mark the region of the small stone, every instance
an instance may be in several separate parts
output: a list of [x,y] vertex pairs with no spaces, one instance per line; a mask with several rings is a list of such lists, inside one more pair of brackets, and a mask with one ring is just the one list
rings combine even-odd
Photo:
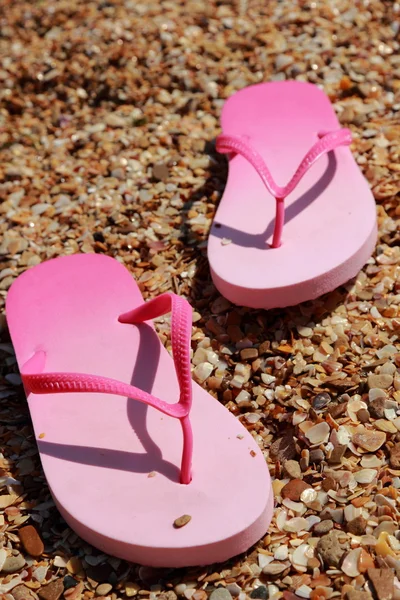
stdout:
[[393,381],[393,376],[389,374],[377,374],[371,373],[368,377],[368,385],[371,390],[371,388],[388,389],[392,385]]
[[255,599],[266,600],[268,597],[268,591],[266,587],[267,586],[261,585],[251,591],[250,596],[251,598]]
[[165,181],[169,176],[169,171],[168,166],[162,163],[158,163],[153,166],[152,172],[153,178],[157,180],[158,181]]
[[64,589],[67,590],[71,588],[76,586],[78,583],[78,581],[73,577],[69,575],[66,575],[63,580]]
[[370,452],[374,452],[380,448],[384,444],[386,440],[386,436],[385,432],[364,429],[364,431],[360,432],[354,434],[352,440],[355,445],[360,447]]
[[37,600],[37,596],[32,590],[25,586],[26,585],[21,584],[13,588],[11,593],[15,600]]
[[44,551],[44,546],[42,541],[36,529],[32,525],[28,525],[19,529],[18,534],[21,542],[26,552],[33,557],[38,557],[42,555]]
[[313,532],[318,535],[322,535],[326,534],[333,529],[334,525],[333,521],[329,519],[317,523],[313,529]]
[[356,536],[360,536],[364,534],[366,529],[367,523],[366,519],[360,515],[349,522],[347,524],[347,531],[352,534]]
[[140,587],[137,583],[127,581],[125,584],[125,593],[128,597],[132,597],[138,594]]
[[281,495],[283,499],[287,498],[291,500],[296,502],[300,501],[300,497],[303,491],[311,488],[311,486],[300,479],[293,479],[282,488]]
[[182,515],[182,516],[176,519],[173,524],[175,528],[181,528],[185,526],[191,521],[192,517],[189,515]]
[[324,460],[325,456],[322,450],[318,449],[311,449],[310,452],[309,458],[310,464],[318,464],[320,463]]
[[348,576],[352,578],[359,577],[360,573],[358,566],[359,557],[361,553],[361,547],[352,550],[346,555],[342,563],[341,568],[344,573]]
[[302,474],[299,462],[294,460],[289,460],[284,462],[284,469],[289,477],[292,479],[300,479],[302,476]]
[[235,583],[231,583],[226,586],[226,588],[229,592],[231,595],[231,596],[235,598],[239,596],[242,591],[242,590],[239,585]]
[[241,359],[244,360],[253,360],[258,357],[258,352],[257,348],[245,348],[241,350],[240,355]]
[[398,430],[394,424],[394,423],[385,419],[379,419],[375,421],[375,427],[380,431],[387,433],[394,434],[398,432]]
[[335,480],[331,477],[327,477],[322,481],[321,485],[322,489],[326,492],[331,491],[329,490],[334,490],[336,489],[336,485]]
[[392,600],[394,592],[394,573],[392,569],[386,568],[381,569],[377,568],[369,568],[368,571],[368,576],[372,584],[378,599],[379,600]]
[[296,454],[296,449],[294,440],[292,435],[287,435],[280,438],[273,442],[270,448],[270,452],[271,456],[274,460],[278,460],[283,463],[287,460],[291,460],[295,458]]
[[397,410],[398,406],[397,403],[392,400],[386,398],[380,397],[369,403],[369,407],[368,409],[371,415],[376,418],[379,419],[385,418],[385,409],[392,409]]
[[358,420],[363,424],[369,422],[370,418],[370,414],[368,410],[364,408],[362,408],[356,413],[357,415]]
[[343,457],[346,451],[347,447],[346,445],[340,444],[336,444],[334,447],[327,460],[329,464],[337,464],[341,463]]
[[104,584],[100,584],[96,589],[96,596],[106,596],[110,593],[112,589],[112,585],[111,585],[108,583],[102,583]]
[[64,591],[64,584],[61,578],[51,582],[47,586],[42,586],[38,592],[39,597],[43,600],[58,600]]
[[327,567],[338,567],[341,560],[345,552],[345,547],[339,540],[340,534],[334,530],[329,533],[321,538],[318,543],[317,548],[317,552],[321,557],[323,561]]
[[314,397],[312,401],[312,405],[313,407],[316,411],[321,410],[327,406],[331,401],[331,397],[329,393],[325,392],[323,392],[318,394]]
[[372,600],[372,597],[370,593],[358,590],[351,590],[347,592],[347,600]]
[[231,595],[227,589],[223,587],[219,587],[212,592],[209,598],[211,600],[232,600],[232,596]]
[[396,443],[390,450],[390,454],[389,461],[391,468],[396,469],[400,469],[400,443]]
[[113,128],[118,128],[125,127],[126,123],[125,119],[116,113],[111,113],[105,116],[105,124]]
[[5,561],[1,570],[1,572],[6,573],[14,573],[20,571],[24,566],[26,562],[24,558],[20,553],[15,556],[8,556]]

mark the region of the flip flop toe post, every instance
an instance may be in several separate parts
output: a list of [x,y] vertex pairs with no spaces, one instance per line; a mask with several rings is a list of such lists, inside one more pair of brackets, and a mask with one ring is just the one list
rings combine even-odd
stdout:
[[[97,255],[75,255],[51,260],[29,270],[16,280],[7,297],[7,318],[25,388],[44,471],[57,507],[68,523],[82,538],[107,553],[141,564],[158,567],[174,567],[208,564],[225,560],[246,550],[266,533],[271,518],[273,501],[268,470],[265,459],[253,438],[235,417],[191,379],[189,354],[191,329],[191,309],[186,301],[172,294],[165,294],[144,304],[139,288],[127,270],[114,259]],[[171,315],[171,339],[173,359],[160,343],[150,320],[170,311]]]
[[350,151],[351,131],[341,128],[329,99],[317,86],[303,82],[286,81],[260,84],[243,89],[227,100],[221,116],[222,134],[217,140],[217,150],[229,156],[229,172],[227,184],[213,223],[208,244],[208,254],[213,281],[220,292],[235,304],[258,308],[284,307],[316,298],[353,278],[371,256],[377,237],[375,202],[369,187]]

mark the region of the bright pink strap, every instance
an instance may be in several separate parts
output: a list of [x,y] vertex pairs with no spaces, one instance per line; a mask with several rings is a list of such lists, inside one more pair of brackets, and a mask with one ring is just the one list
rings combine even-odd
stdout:
[[187,301],[171,293],[166,293],[119,317],[121,323],[136,324],[156,317],[171,311],[171,336],[173,357],[180,388],[180,400],[175,404],[170,404],[134,386],[106,377],[76,373],[63,373],[59,372],[47,373],[31,373],[35,369],[40,371],[45,365],[46,356],[44,352],[37,352],[24,366],[21,373],[27,394],[80,393],[101,393],[117,395],[134,399],[149,405],[169,416],[180,419],[184,438],[181,465],[181,483],[188,484],[191,479],[191,467],[193,448],[193,439],[189,416],[192,400],[192,384],[190,370],[190,346],[192,315],[192,309]]
[[287,185],[283,187],[276,184],[270,172],[261,155],[246,141],[244,137],[221,134],[216,141],[216,148],[219,153],[232,153],[239,154],[249,161],[261,178],[268,190],[276,199],[276,216],[272,247],[276,248],[281,245],[281,239],[284,220],[284,199],[293,191],[305,174],[316,161],[323,155],[342,145],[350,145],[352,141],[351,130],[343,128],[332,132],[323,132],[319,134],[321,139],[315,143],[305,156],[294,174]]

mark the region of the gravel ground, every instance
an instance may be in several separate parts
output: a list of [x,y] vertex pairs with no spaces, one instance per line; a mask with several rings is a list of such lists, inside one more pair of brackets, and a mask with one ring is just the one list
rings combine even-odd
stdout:
[[[103,555],[80,540],[57,514],[45,482],[3,315],[1,321],[0,439],[0,511],[0,591],[4,600],[42,600],[140,597],[154,599],[221,600],[255,598],[324,600],[328,598],[400,600],[399,492],[400,488],[400,279],[399,219],[400,165],[400,105],[399,4],[390,0],[275,1],[241,0],[138,2],[131,0],[27,2],[3,0],[1,8],[0,63],[0,301],[16,276],[30,266],[59,255],[80,252],[105,253],[122,261],[139,281],[146,299],[169,289],[189,297],[194,309],[193,350],[194,378],[243,421],[263,449],[275,482],[276,510],[269,534],[245,555],[222,565],[170,572],[134,566]],[[226,161],[215,153],[213,140],[219,132],[219,114],[225,98],[246,85],[289,77],[321,85],[329,95],[342,123],[353,130],[353,152],[376,195],[380,238],[374,255],[355,281],[317,301],[285,310],[264,312],[234,307],[220,297],[211,283],[206,257],[207,233],[226,178]],[[158,322],[159,335],[169,347],[168,320]]]

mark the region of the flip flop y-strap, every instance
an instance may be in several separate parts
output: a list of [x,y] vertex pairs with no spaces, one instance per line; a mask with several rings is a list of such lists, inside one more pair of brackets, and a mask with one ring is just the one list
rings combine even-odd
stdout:
[[190,364],[190,346],[192,315],[192,309],[188,302],[172,293],[165,293],[154,299],[119,317],[119,322],[129,324],[137,324],[171,312],[171,337],[173,358],[180,388],[180,397],[178,403],[170,404],[134,386],[109,378],[90,374],[55,372],[49,373],[41,372],[45,369],[46,355],[42,350],[38,352],[22,367],[21,374],[25,389],[27,394],[84,393],[100,393],[117,395],[134,399],[149,405],[167,415],[180,420],[183,434],[183,446],[181,466],[181,483],[188,484],[191,480],[191,468],[193,448],[193,437],[189,417],[192,401],[192,386]]
[[276,199],[276,214],[274,231],[272,245],[274,249],[281,245],[282,232],[284,223],[284,200],[291,193],[314,163],[323,155],[331,151],[340,146],[346,145],[350,145],[352,141],[352,135],[350,130],[345,127],[336,131],[319,133],[320,140],[315,143],[305,156],[287,185],[282,187],[276,184],[269,170],[262,157],[248,142],[245,137],[222,134],[217,137],[216,144],[217,151],[224,154],[239,154],[245,158],[254,168],[257,172],[268,190]]

